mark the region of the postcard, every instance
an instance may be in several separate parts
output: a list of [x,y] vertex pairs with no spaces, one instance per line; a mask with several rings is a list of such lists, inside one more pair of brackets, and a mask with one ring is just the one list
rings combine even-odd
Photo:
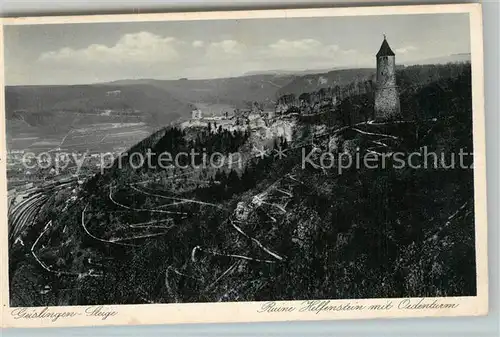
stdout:
[[6,18],[2,20],[2,131],[0,156],[2,200],[1,253],[2,325],[8,327],[40,327],[316,320],[485,315],[488,310],[487,234],[482,25],[480,4],[393,6],[147,14]]

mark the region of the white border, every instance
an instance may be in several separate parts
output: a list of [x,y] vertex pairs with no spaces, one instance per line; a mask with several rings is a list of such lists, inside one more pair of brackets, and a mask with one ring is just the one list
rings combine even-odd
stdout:
[[[468,316],[485,315],[488,310],[487,239],[485,141],[482,20],[480,4],[462,4],[458,5],[434,5],[333,8],[202,12],[153,14],[101,15],[10,18],[2,19],[0,27],[0,62],[3,66],[3,25],[51,24],[113,22],[174,21],[248,19],[351,16],[410,14],[470,13],[470,28],[473,93],[473,142],[475,158],[474,181],[477,285],[477,297],[435,298],[442,303],[459,303],[458,309],[417,310],[398,309],[396,304],[405,299],[331,300],[331,306],[344,303],[375,304],[384,304],[390,300],[395,304],[393,309],[385,311],[375,311],[303,312],[257,313],[263,302],[133,305],[105,306],[105,311],[118,311],[117,315],[104,320],[85,316],[85,310],[89,307],[49,307],[50,312],[75,311],[83,314],[70,318],[62,318],[55,321],[35,319],[27,320],[13,318],[8,302],[8,252],[6,161],[5,114],[4,89],[0,94],[0,129],[4,136],[0,138],[0,171],[2,175],[0,180],[2,216],[2,223],[0,230],[2,309],[2,326],[15,327],[51,327],[97,325],[123,325],[185,323],[236,322],[353,319],[442,316]],[[283,301],[278,304],[299,306],[303,301]],[[0,83],[4,84],[4,72],[0,76]],[[432,302],[433,298],[426,298],[425,303]],[[420,299],[411,299],[415,304]],[[29,310],[42,308],[25,308]]]

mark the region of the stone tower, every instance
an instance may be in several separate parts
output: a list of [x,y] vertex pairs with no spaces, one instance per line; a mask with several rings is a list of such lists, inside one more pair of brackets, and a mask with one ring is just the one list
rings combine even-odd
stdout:
[[398,90],[396,84],[395,59],[395,54],[391,49],[384,34],[384,39],[380,48],[380,49],[376,55],[377,67],[375,101],[375,120],[385,120],[393,118],[399,115],[400,111],[400,104]]

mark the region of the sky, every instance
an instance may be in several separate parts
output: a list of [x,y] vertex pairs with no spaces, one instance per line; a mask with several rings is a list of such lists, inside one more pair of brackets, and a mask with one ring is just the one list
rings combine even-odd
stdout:
[[195,79],[239,76],[246,73],[270,70],[302,70],[356,67],[375,67],[375,57],[385,34],[391,47],[396,54],[396,63],[400,64],[461,53],[470,53],[469,14],[409,14],[400,15],[308,18],[296,18],[158,22],[98,23],[5,26],[4,32],[5,80],[7,85],[40,85],[96,83],[124,79],[173,79],[184,78]]

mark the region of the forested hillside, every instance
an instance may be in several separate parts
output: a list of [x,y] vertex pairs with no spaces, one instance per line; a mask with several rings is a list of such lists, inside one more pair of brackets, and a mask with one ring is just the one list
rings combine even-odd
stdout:
[[[419,168],[397,165],[398,161],[389,154],[420,152],[424,146],[431,152],[447,154],[444,166],[449,166],[451,153],[472,152],[471,65],[436,68],[437,74],[417,67],[400,71],[402,119],[385,123],[364,123],[372,108],[369,94],[351,96],[339,102],[338,108],[310,119],[291,116],[278,117],[297,119],[292,142],[277,137],[268,155],[259,156],[252,153],[257,138],[250,132],[230,132],[219,129],[202,130],[196,138],[181,128],[165,128],[133,147],[129,152],[178,153],[192,148],[229,155],[237,151],[245,154],[243,168],[219,167],[131,168],[119,168],[119,161],[108,171],[89,180],[79,191],[75,202],[67,203],[67,195],[56,195],[38,218],[39,227],[51,222],[38,256],[52,266],[52,272],[43,271],[36,263],[17,262],[16,257],[25,254],[21,248],[14,254],[10,265],[14,305],[65,305],[282,300],[287,299],[333,299],[442,296],[471,296],[476,294],[473,181],[472,158],[467,156],[464,166]],[[350,166],[339,173],[339,163],[327,168],[304,162],[302,157],[314,149],[319,152],[309,157],[316,164],[322,152],[387,154],[385,165],[375,168]],[[48,276],[56,286],[47,296],[28,290],[41,287]],[[61,271],[79,277],[61,276]],[[273,150],[286,151],[283,157]],[[158,164],[159,158],[153,155],[153,163]],[[412,164],[421,164],[419,157]]]

